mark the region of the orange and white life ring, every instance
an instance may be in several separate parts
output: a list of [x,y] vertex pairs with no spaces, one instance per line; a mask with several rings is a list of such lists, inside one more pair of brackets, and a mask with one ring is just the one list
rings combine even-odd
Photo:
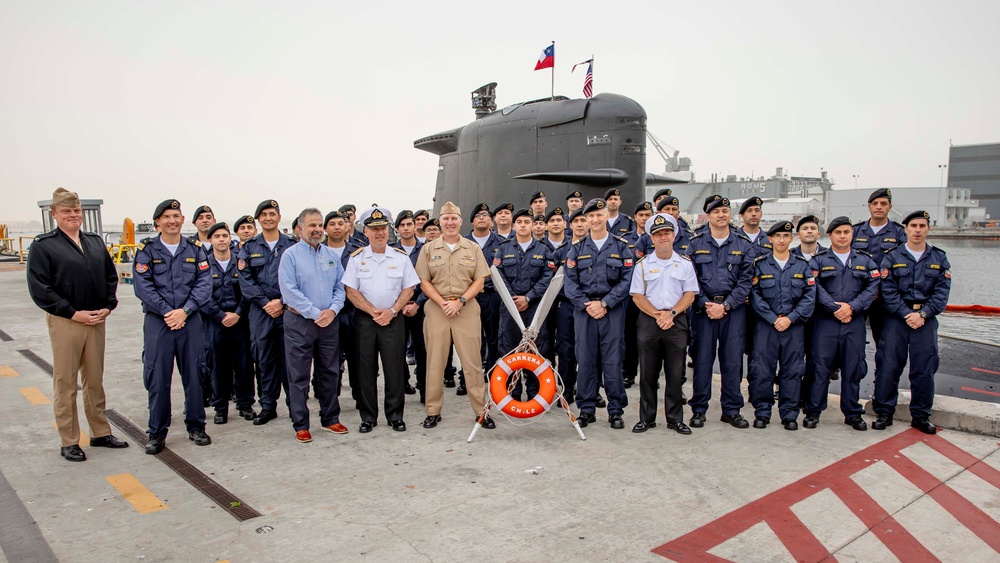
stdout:
[[[528,353],[514,353],[503,357],[497,363],[491,374],[489,387],[491,398],[500,410],[510,416],[517,418],[532,418],[550,410],[557,391],[556,378],[550,362],[541,356]],[[515,401],[508,391],[507,384],[509,377],[520,369],[525,369],[534,373],[539,382],[539,391],[534,397],[527,401]]]

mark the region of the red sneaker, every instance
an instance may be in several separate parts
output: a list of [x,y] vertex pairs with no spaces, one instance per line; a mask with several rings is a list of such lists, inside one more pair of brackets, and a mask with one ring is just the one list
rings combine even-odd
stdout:
[[298,442],[303,443],[307,443],[313,441],[309,430],[301,430],[296,432],[296,438]]
[[327,430],[336,434],[345,434],[349,431],[347,427],[340,423],[336,423],[331,425],[323,427]]

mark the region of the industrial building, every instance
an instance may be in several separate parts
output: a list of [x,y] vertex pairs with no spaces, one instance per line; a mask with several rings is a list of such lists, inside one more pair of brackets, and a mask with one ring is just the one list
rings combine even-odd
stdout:
[[970,189],[972,198],[980,201],[985,209],[985,219],[1000,220],[1000,142],[989,144],[954,145],[949,148],[949,161],[947,173],[949,187]]
[[[925,210],[931,215],[931,227],[963,228],[972,227],[975,222],[984,220],[985,210],[976,199],[972,199],[971,190],[967,188],[911,187],[891,188],[893,208],[890,214],[890,219],[900,221],[912,211]],[[827,220],[839,216],[848,216],[855,222],[868,218],[867,201],[874,188],[862,189],[839,189],[828,191],[824,215]],[[768,219],[768,208],[764,206],[765,218]]]

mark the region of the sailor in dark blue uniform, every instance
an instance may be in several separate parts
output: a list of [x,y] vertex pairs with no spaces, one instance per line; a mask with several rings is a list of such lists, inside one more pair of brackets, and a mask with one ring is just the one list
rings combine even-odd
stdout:
[[[414,373],[417,385],[415,389],[410,383],[407,370],[407,380],[404,387],[404,394],[414,394],[419,390],[422,398],[424,394],[426,370],[426,351],[423,332],[423,325],[424,317],[422,308],[418,302],[422,294],[421,287],[417,285],[409,302],[400,311],[403,316],[407,340],[411,343],[414,353]],[[408,256],[414,268],[423,245],[415,236],[415,225],[413,212],[409,210],[403,210],[396,215],[394,226],[399,236],[398,240],[390,246],[404,251]]]
[[492,210],[492,218],[495,224],[494,232],[502,241],[513,236],[512,221],[512,216],[514,207],[512,203],[506,202],[500,204]]
[[[626,389],[631,388],[638,376],[639,364],[638,339],[637,330],[640,312],[630,295],[626,302],[625,338],[623,340],[624,347],[623,380]],[[651,239],[649,234],[645,230],[646,221],[653,216],[653,204],[647,200],[640,203],[635,207],[633,217],[635,229],[627,234],[624,238],[628,241],[635,260],[641,259],[644,255],[639,253],[636,248],[637,242],[642,239]]]
[[[569,404],[574,404],[577,378],[577,362],[575,349],[574,306],[566,295],[565,285],[560,290],[554,307],[556,311],[555,336],[555,351],[557,358],[557,367],[565,387],[563,394]],[[557,269],[563,267],[565,276],[566,268],[566,259],[572,246],[586,237],[588,230],[586,217],[581,206],[569,215],[569,230],[566,235],[566,242],[553,251],[553,260]]]
[[547,208],[547,201],[545,193],[540,191],[532,195],[529,201],[529,206],[531,209],[531,214],[533,218],[539,216],[545,216]]
[[[565,259],[565,252],[570,246],[572,239],[565,213],[565,207],[559,205],[546,213],[546,235],[542,242],[548,247],[552,255],[556,271]],[[545,321],[547,332],[547,337],[544,345],[550,354],[549,358],[555,365],[557,346],[558,310],[558,304],[554,302],[551,307]],[[557,249],[565,249],[558,262],[555,257]]]
[[814,312],[816,294],[814,272],[808,260],[788,251],[794,235],[792,222],[782,221],[773,225],[768,232],[773,247],[771,252],[758,256],[754,261],[753,290],[751,294],[751,305],[760,317],[756,326],[755,345],[752,358],[754,364],[749,381],[750,399],[755,409],[754,428],[766,428],[770,421],[774,399],[774,382],[777,376],[779,387],[779,414],[785,430],[798,430],[797,420],[799,413],[800,387],[805,367],[804,357],[805,349],[804,331],[806,322]]
[[579,423],[583,426],[596,421],[595,413],[598,385],[598,362],[602,367],[610,427],[617,429],[625,428],[622,415],[627,404],[627,397],[621,376],[623,359],[620,340],[624,330],[625,302],[628,298],[633,267],[633,257],[625,240],[611,235],[607,229],[607,203],[602,199],[592,199],[584,208],[591,234],[572,246],[567,255],[564,286],[567,298],[573,303],[578,371],[576,402],[580,410]]
[[234,396],[239,415],[246,420],[253,420],[257,414],[252,407],[254,400],[254,383],[253,366],[249,361],[248,349],[250,338],[249,325],[246,319],[246,302],[243,298],[239,283],[238,261],[232,248],[228,224],[216,223],[205,232],[212,247],[207,249],[212,281],[212,296],[202,311],[211,356],[210,375],[213,392],[212,405],[215,409],[214,424],[225,424],[228,420],[230,398]]
[[145,386],[148,392],[149,416],[147,454],[159,454],[163,449],[171,419],[170,390],[175,359],[185,392],[185,423],[190,439],[201,447],[212,442],[205,432],[205,412],[199,369],[205,351],[203,322],[198,312],[210,301],[212,286],[209,259],[199,243],[195,244],[179,234],[184,221],[178,200],[166,200],[158,205],[152,217],[160,232],[160,236],[142,241],[133,264],[133,282],[136,296],[142,303],[144,314],[143,332],[144,340],[143,361]]
[[899,379],[909,358],[910,403],[911,425],[928,434],[936,434],[936,426],[929,421],[932,411],[935,390],[934,376],[939,364],[937,328],[937,316],[944,311],[949,298],[951,285],[950,264],[944,251],[925,242],[930,228],[930,216],[926,211],[915,211],[904,219],[906,242],[886,254],[882,261],[881,286],[887,313],[885,324],[876,354],[875,392],[873,405],[877,418],[872,425],[873,429],[882,430],[891,425],[897,402]]
[[622,205],[621,193],[618,188],[611,188],[605,194],[604,199],[607,205],[607,212],[608,218],[607,225],[607,229],[610,234],[623,238],[630,232],[635,230],[635,224],[633,220],[623,213],[619,212],[621,203]]
[[731,211],[729,199],[717,195],[707,197],[703,208],[708,217],[707,227],[691,238],[687,251],[693,262],[698,278],[700,293],[696,295],[694,321],[696,340],[693,379],[693,395],[689,401],[693,414],[689,424],[696,428],[704,426],[711,393],[713,366],[718,352],[721,376],[721,398],[722,416],[720,420],[740,429],[749,428],[749,423],[739,413],[744,404],[740,387],[743,349],[745,345],[746,315],[746,302],[751,289],[753,252],[751,242],[730,227]]
[[[791,248],[790,252],[807,260],[812,260],[813,256],[822,251],[824,247],[818,243],[820,236],[819,218],[814,215],[806,215],[801,217],[796,226],[796,235],[800,242],[798,246]],[[802,393],[800,404],[803,408],[808,398],[809,390],[814,380],[815,369],[812,354],[812,338],[816,316],[816,314],[807,321],[805,331],[805,374],[801,385]],[[829,375],[831,380],[839,379],[839,371],[835,371]]]
[[[503,306],[491,277],[486,277],[483,290],[476,297],[480,308],[480,319],[483,331],[481,351],[483,372],[488,373],[500,356],[499,345],[500,317]],[[470,222],[474,228],[465,236],[479,245],[488,264],[491,264],[496,250],[503,240],[490,230],[492,221],[489,206],[485,203],[479,203],[470,212]],[[465,383],[464,371],[460,371],[459,384],[456,394],[464,395],[468,392]],[[543,203],[545,195],[540,195]]]
[[[343,307],[335,319],[338,324],[338,338],[341,365],[347,364],[348,383],[357,406],[360,399],[359,363],[358,348],[354,341],[355,335],[353,323],[353,316],[356,309],[350,300],[345,300]],[[332,250],[340,259],[342,268],[346,269],[351,254],[362,248],[359,244],[360,240],[351,236],[353,213],[348,210],[354,206],[347,205],[328,213],[324,218],[324,225],[327,235],[324,244]],[[339,398],[343,383],[343,369],[341,369],[337,393]]]
[[348,242],[353,246],[355,250],[363,247],[369,244],[368,238],[360,231],[355,228],[356,213],[356,207],[352,204],[344,204],[337,210],[345,216],[349,228],[346,237]]
[[[518,310],[523,324],[527,326],[532,322],[539,303],[554,275],[555,267],[550,247],[544,242],[534,239],[531,233],[533,220],[530,209],[522,209],[514,212],[514,236],[501,243],[494,252],[492,263],[500,273],[504,283]],[[506,354],[516,348],[522,339],[522,333],[505,305],[500,310],[499,334],[501,351]],[[535,339],[535,343],[543,357],[551,357],[551,352],[547,348],[547,325],[543,322]],[[538,380],[532,375],[526,375],[526,385],[528,397],[532,397],[538,392]],[[521,382],[519,377],[512,394],[515,400],[521,400]]]
[[[743,224],[737,229],[737,233],[743,236],[752,243],[754,252],[753,258],[772,251],[772,244],[767,235],[760,227],[763,200],[759,197],[754,196],[745,200],[740,206],[739,213]],[[748,381],[752,378],[755,328],[759,319],[753,307],[748,307],[746,311],[746,344],[744,353],[747,357],[747,377]]]
[[575,190],[567,194],[565,201],[566,205],[565,209],[565,218],[568,225],[570,221],[569,218],[576,210],[582,209],[584,202],[582,193],[578,190]]
[[[889,214],[892,208],[892,191],[883,187],[872,192],[867,200],[870,219],[854,224],[852,248],[867,251],[879,265],[888,252],[906,242],[907,238],[903,225],[889,219]],[[887,314],[881,292],[873,304],[865,313],[871,327],[873,340],[877,350]]]
[[238,254],[238,266],[241,291],[248,302],[250,327],[261,375],[261,395],[259,399],[261,409],[254,421],[254,425],[262,425],[277,417],[276,410],[277,401],[284,387],[287,405],[288,381],[285,360],[283,318],[284,308],[278,283],[278,268],[282,253],[295,243],[290,237],[279,232],[280,210],[276,200],[265,200],[257,206],[255,216],[263,231],[245,243]]
[[826,409],[830,377],[836,369],[843,372],[840,395],[841,410],[848,425],[859,431],[867,430],[867,425],[861,417],[863,410],[859,402],[860,384],[867,373],[865,346],[865,330],[863,312],[871,305],[878,291],[880,274],[879,265],[865,252],[851,248],[852,229],[850,219],[845,216],[833,219],[827,229],[832,245],[830,249],[820,250],[812,257],[812,267],[817,273],[817,302],[811,322],[807,327],[807,345],[812,347],[807,354],[807,371],[811,362],[814,371],[813,378],[805,377],[801,394],[804,414],[803,427],[814,428],[818,425],[820,414]]

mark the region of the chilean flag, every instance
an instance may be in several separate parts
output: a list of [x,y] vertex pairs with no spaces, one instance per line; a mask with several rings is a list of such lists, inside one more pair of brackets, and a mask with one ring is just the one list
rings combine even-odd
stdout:
[[534,69],[536,71],[541,69],[552,68],[554,67],[554,45],[549,45],[541,54]]

